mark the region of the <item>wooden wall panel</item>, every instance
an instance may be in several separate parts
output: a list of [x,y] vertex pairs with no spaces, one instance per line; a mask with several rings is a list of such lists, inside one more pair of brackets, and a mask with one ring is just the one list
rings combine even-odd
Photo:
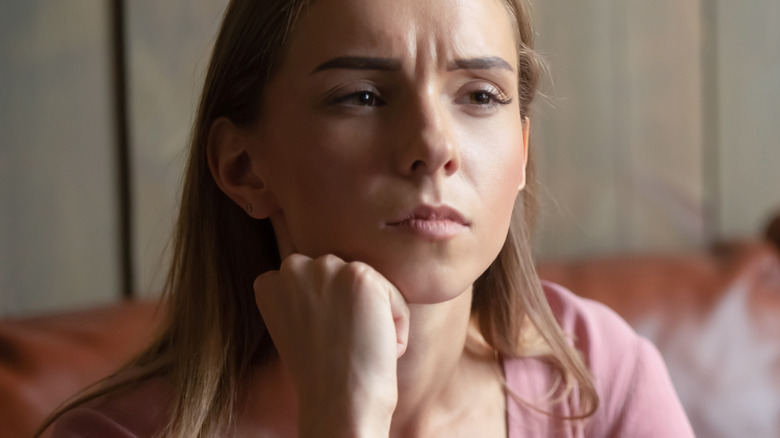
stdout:
[[626,1],[626,16],[622,21],[625,33],[622,46],[625,91],[622,97],[620,113],[625,117],[621,123],[626,141],[620,141],[617,147],[626,149],[626,167],[622,166],[617,185],[629,189],[624,195],[628,234],[621,251],[678,251],[698,248],[705,243],[705,184],[703,163],[702,124],[701,18],[699,0]]
[[719,115],[715,126],[707,127],[718,131],[719,157],[718,179],[720,232],[723,237],[753,236],[763,228],[771,215],[780,212],[780,93],[780,1],[749,0],[740,2],[717,0],[717,63],[718,71]]
[[620,156],[614,141],[617,124],[615,103],[617,98],[613,65],[617,62],[614,51],[610,49],[616,32],[612,25],[613,8],[611,0],[595,0],[587,2],[549,1],[536,2],[533,11],[539,37],[537,47],[550,64],[551,73],[543,90],[549,99],[540,98],[536,103],[532,134],[541,184],[540,196],[541,206],[538,240],[540,254],[547,257],[556,257],[608,252],[617,247],[622,239],[616,176]]
[[127,2],[130,99],[130,126],[134,215],[134,246],[135,284],[141,294],[160,292],[168,267],[164,252],[168,243],[177,210],[181,177],[185,162],[190,131],[212,45],[227,0],[172,0],[161,2],[154,0],[135,0]]
[[542,100],[537,104],[536,146],[540,156],[540,178],[543,188],[537,251],[542,258],[578,257],[601,254],[643,251],[672,251],[699,247],[703,244],[705,227],[701,129],[701,103],[700,14],[698,1],[649,1],[595,0],[574,3],[560,0],[534,2],[539,50],[549,61],[552,79],[543,87],[552,105]]
[[119,295],[119,262],[114,144],[112,120],[108,16],[107,3],[99,0],[30,1],[0,2],[0,174],[0,316],[30,314],[54,309],[80,307],[117,299]]

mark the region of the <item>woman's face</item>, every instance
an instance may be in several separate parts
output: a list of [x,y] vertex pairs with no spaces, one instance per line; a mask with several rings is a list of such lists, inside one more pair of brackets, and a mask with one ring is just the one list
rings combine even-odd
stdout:
[[251,155],[254,170],[261,175],[279,205],[271,218],[281,246],[312,257],[333,253],[346,260],[367,262],[394,283],[410,303],[432,303],[448,300],[465,291],[496,257],[506,238],[515,196],[524,183],[525,149],[524,132],[518,104],[517,57],[514,33],[508,12],[498,0],[317,0],[299,20],[289,42],[288,51],[274,80],[268,85]]

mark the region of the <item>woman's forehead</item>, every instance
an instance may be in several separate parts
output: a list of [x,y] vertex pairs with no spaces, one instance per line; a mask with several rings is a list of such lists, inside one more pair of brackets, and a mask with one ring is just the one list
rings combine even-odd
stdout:
[[445,65],[458,58],[499,57],[516,66],[516,38],[510,15],[501,1],[497,0],[317,0],[310,6],[297,23],[289,41],[289,60],[300,68],[312,68],[327,59],[343,56],[379,56],[397,59],[404,63],[430,61]]

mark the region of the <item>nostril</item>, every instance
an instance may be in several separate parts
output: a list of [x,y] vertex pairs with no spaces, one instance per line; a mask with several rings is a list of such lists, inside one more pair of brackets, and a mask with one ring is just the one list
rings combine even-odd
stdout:
[[421,160],[417,160],[413,162],[412,167],[412,171],[416,171],[420,168],[425,166],[424,162]]

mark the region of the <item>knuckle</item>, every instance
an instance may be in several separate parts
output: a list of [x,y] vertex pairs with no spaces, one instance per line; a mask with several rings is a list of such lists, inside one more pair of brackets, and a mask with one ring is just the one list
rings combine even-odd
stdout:
[[320,268],[325,270],[332,269],[344,262],[337,256],[332,254],[327,254],[322,256],[321,256],[315,260],[316,266]]
[[340,266],[344,264],[342,260],[336,256],[331,254],[327,254],[318,258],[313,261],[311,274],[316,283],[323,285],[329,284],[333,281],[334,277],[338,272]]
[[350,262],[344,266],[340,273],[342,276],[343,281],[350,285],[354,291],[358,292],[364,290],[371,281],[373,276],[373,269],[367,264],[360,262]]
[[294,272],[302,268],[305,264],[307,260],[307,257],[300,254],[291,254],[284,259],[280,267],[280,272],[287,273]]
[[258,276],[254,279],[253,286],[253,290],[254,290],[256,294],[262,291],[264,288],[265,283],[268,281],[266,275],[267,274],[262,274]]

